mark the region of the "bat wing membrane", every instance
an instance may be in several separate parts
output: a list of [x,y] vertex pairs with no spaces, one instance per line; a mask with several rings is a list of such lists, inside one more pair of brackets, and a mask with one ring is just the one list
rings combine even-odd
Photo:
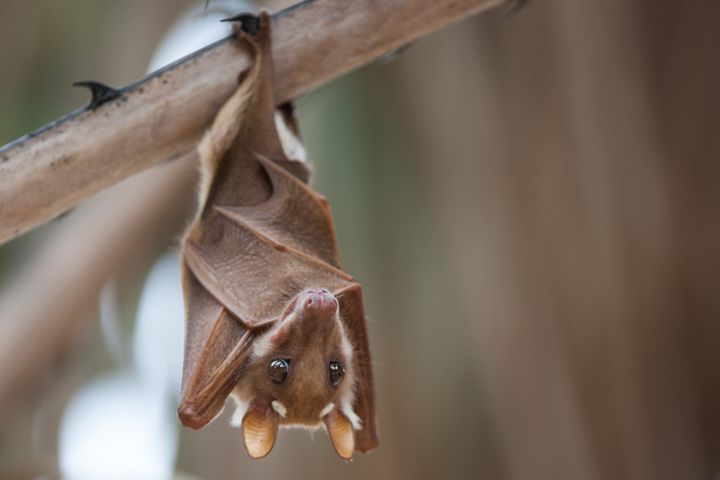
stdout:
[[276,243],[283,245],[312,257],[316,258],[337,269],[342,269],[342,265],[329,205],[325,198],[311,189],[306,184],[275,162],[259,155],[259,160],[268,176],[272,190],[270,198],[262,204],[249,207],[239,206],[229,206],[217,207],[225,216],[259,232]]
[[359,451],[364,453],[376,447],[378,443],[378,436],[375,403],[375,396],[366,320],[363,304],[361,285],[354,283],[346,287],[334,292],[339,301],[340,317],[353,349],[353,362],[356,376],[355,385],[355,395],[353,410],[362,420],[362,430],[355,430],[355,448]]
[[214,211],[200,221],[213,222],[213,227],[203,230],[210,233],[197,240],[188,237],[184,244],[184,286],[188,297],[195,300],[188,305],[183,393],[179,412],[184,424],[198,429],[207,423],[221,410],[225,397],[229,394],[252,340],[254,331],[277,320],[292,299],[309,286],[339,291],[355,283],[352,278],[339,268],[340,260],[327,205],[320,196],[291,174],[270,161],[263,159],[262,163],[272,183],[273,193],[267,201],[252,207],[214,207]]
[[196,429],[201,428],[212,420],[222,409],[225,399],[233,388],[239,368],[247,356],[252,339],[252,332],[234,318],[198,281],[187,265],[183,265],[183,288],[186,295],[191,295],[194,300],[187,305],[186,320],[186,330],[182,390],[178,413],[183,425]]

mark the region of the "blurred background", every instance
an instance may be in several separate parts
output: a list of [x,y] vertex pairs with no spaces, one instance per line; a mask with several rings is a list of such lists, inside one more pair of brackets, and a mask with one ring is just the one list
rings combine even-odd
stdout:
[[[194,166],[187,160],[157,167],[96,196],[64,217],[0,247],[0,479],[59,478],[225,479],[229,478],[526,479],[720,479],[720,253],[720,3],[711,1],[535,0],[514,14],[499,10],[466,20],[422,40],[390,61],[378,62],[298,99],[301,129],[316,172],[313,185],[331,200],[346,267],[364,285],[377,387],[381,440],[378,450],[345,463],[337,458],[324,432],[283,431],[268,458],[252,462],[243,450],[240,432],[228,426],[229,412],[198,433],[180,427],[175,417],[180,371],[182,308],[177,264],[178,239],[194,208]],[[94,79],[120,87],[167,60],[176,46],[157,47],[183,14],[198,24],[170,35],[191,50],[228,34],[215,20],[241,9],[239,2],[213,1],[205,22],[199,21],[200,2],[177,0],[2,0],[0,10],[0,145],[86,103],[88,93],[68,86],[75,80]],[[275,10],[291,2],[261,2]]]

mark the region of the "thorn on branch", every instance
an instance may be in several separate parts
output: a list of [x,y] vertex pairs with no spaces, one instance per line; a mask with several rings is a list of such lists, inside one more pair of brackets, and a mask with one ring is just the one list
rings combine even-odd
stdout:
[[79,81],[73,83],[73,86],[77,86],[89,88],[91,92],[91,100],[88,106],[91,110],[94,110],[103,104],[118,97],[122,94],[122,91],[96,81]]

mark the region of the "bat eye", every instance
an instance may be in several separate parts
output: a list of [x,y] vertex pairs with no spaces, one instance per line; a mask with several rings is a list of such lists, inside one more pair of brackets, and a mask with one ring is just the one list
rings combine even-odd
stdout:
[[340,362],[336,361],[331,361],[329,364],[329,371],[330,381],[333,386],[337,386],[342,380],[345,374],[345,370],[343,366]]
[[278,384],[284,383],[288,375],[289,371],[289,364],[288,360],[282,359],[272,359],[268,365],[268,375],[272,381]]

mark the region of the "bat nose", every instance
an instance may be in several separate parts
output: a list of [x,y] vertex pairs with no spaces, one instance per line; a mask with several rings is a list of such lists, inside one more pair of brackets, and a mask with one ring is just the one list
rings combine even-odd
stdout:
[[324,290],[314,290],[307,292],[303,300],[303,307],[308,313],[320,316],[333,316],[337,312],[338,306],[338,302],[334,295],[328,291],[323,289]]

